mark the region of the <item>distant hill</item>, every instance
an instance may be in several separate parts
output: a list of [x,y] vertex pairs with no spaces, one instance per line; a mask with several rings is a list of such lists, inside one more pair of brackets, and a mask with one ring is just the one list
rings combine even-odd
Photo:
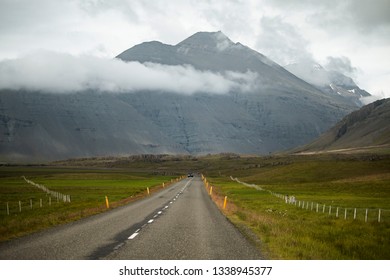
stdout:
[[[139,44],[118,55],[116,59],[128,62],[134,62],[164,66],[182,66],[207,75],[232,75],[236,81],[244,80],[249,76],[257,78],[246,91],[239,88],[220,94],[209,92],[206,86],[202,92],[190,93],[171,92],[167,90],[136,90],[125,92],[103,92],[96,90],[88,90],[63,94],[37,91],[32,89],[16,90],[0,90],[0,161],[37,161],[56,160],[79,157],[146,154],[190,154],[195,155],[213,153],[263,154],[295,147],[313,140],[346,115],[359,107],[356,103],[338,94],[329,95],[292,74],[265,56],[240,43],[234,43],[221,32],[198,32],[174,46],[154,41]],[[152,86],[156,81],[151,77],[146,77]],[[191,87],[191,77],[183,77]]]
[[333,127],[311,143],[302,147],[295,149],[294,152],[316,152],[349,149],[355,149],[382,146],[390,146],[390,98],[376,101],[363,107],[360,109],[351,113],[345,117]]

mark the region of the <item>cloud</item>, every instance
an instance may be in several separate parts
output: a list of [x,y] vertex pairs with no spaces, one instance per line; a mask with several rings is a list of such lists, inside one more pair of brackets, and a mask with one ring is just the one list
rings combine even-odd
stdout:
[[261,31],[255,46],[272,59],[282,65],[286,65],[297,61],[306,60],[312,60],[312,56],[307,47],[309,43],[299,32],[294,26],[285,21],[280,17],[263,17],[260,21]]
[[232,91],[250,91],[256,83],[257,74],[252,72],[241,73],[228,71],[221,73],[206,71],[200,71],[188,65],[171,66],[151,63],[127,62],[115,59],[108,59],[89,56],[74,56],[67,54],[44,51],[40,51],[15,59],[0,61],[0,88],[17,90],[24,89],[54,93],[65,93],[82,91],[91,89],[103,92],[113,92],[113,93],[145,90],[169,92],[184,94],[192,94],[198,92],[205,92],[213,94],[223,94]]
[[336,71],[341,73],[345,75],[348,75],[353,76],[357,70],[357,68],[352,66],[351,61],[348,57],[342,56],[340,57],[327,57],[326,62],[324,66],[327,70]]

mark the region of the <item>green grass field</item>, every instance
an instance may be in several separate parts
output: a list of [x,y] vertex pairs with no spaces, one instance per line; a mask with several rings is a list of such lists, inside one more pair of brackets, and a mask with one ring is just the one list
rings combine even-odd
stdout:
[[[146,194],[146,188],[159,185],[189,171],[203,173],[213,186],[214,199],[221,208],[224,196],[228,196],[228,206],[223,212],[245,234],[257,242],[266,258],[279,259],[390,259],[390,157],[388,153],[362,154],[285,155],[261,157],[251,156],[239,156],[228,154],[199,157],[181,156],[159,156],[116,158],[99,158],[75,160],[55,163],[49,166],[12,167],[0,166],[0,237],[4,240],[91,215],[106,210],[104,196],[108,196],[113,205],[120,205],[131,202],[132,198]],[[24,182],[22,175],[35,182],[62,193],[71,195],[72,203],[53,203],[49,208],[46,194]],[[295,196],[297,200],[306,203],[304,209],[293,204],[286,204],[284,200],[270,193]],[[240,181],[260,186],[267,191],[260,191],[231,180],[230,176],[238,178]],[[11,215],[6,215],[5,202],[13,203],[10,209]],[[23,212],[19,213],[18,200],[23,200]],[[30,198],[34,201],[33,210],[30,209]],[[378,222],[378,212],[381,208],[381,222]],[[352,218],[355,207],[357,211],[356,219]],[[39,199],[43,199],[44,206],[40,208]],[[368,219],[365,223],[365,212],[368,208]],[[318,213],[315,209],[317,202],[320,206]],[[347,219],[343,218],[347,207]],[[335,216],[339,207],[339,217]],[[325,212],[321,206],[326,205]]]
[[[238,177],[241,181],[258,185],[266,190],[285,195],[294,196],[301,201],[309,202],[308,207],[301,208],[291,204],[286,204],[284,200],[273,195],[266,191],[260,191],[232,181],[229,177],[225,177],[211,173],[208,179],[216,188],[220,196],[228,196],[229,202],[234,204],[234,210],[225,211],[227,216],[238,225],[245,225],[255,232],[261,243],[261,248],[269,258],[276,259],[390,259],[390,162],[387,157],[374,159],[344,157],[340,158],[330,157],[289,157],[272,158],[261,162],[247,164],[247,168],[232,171],[232,177]],[[316,203],[327,205],[325,213],[316,211]],[[365,223],[365,209],[369,209],[368,221]],[[357,208],[357,218],[353,219],[353,208]],[[378,209],[381,209],[381,222],[378,224]],[[349,209],[347,219],[344,219],[345,208]],[[339,217],[336,217],[336,210],[339,206]],[[312,210],[310,201],[315,203]],[[331,215],[329,215],[329,206],[331,206]]]
[[[98,213],[106,210],[105,197],[108,197],[110,208],[116,207],[146,195],[148,186],[152,192],[155,188],[160,188],[163,182],[168,183],[174,176],[154,175],[146,172],[130,173],[126,170],[110,169],[55,168],[43,167],[0,167],[0,241],[2,241],[46,228],[51,226],[65,223]],[[21,176],[26,176],[26,178],[36,183],[43,185],[51,190],[71,196],[71,203],[65,203],[54,198],[37,188],[25,182]]]

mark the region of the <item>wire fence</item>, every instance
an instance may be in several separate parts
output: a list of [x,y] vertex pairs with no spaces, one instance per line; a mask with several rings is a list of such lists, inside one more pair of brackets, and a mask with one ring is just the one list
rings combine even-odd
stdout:
[[34,198],[10,202],[6,202],[5,205],[5,212],[1,211],[0,215],[11,215],[20,213],[33,210],[42,208],[54,205],[55,203],[59,203],[64,202],[59,199],[60,198],[54,199],[53,198],[49,196],[50,197],[36,199],[38,198],[32,199]]
[[64,202],[71,202],[71,197],[70,195],[66,195],[59,192],[53,191],[44,186],[45,185],[38,184],[30,180],[29,180],[24,176],[21,177],[27,182],[27,183],[40,189],[58,200],[62,200]]
[[53,205],[55,203],[61,203],[59,202],[67,203],[71,203],[71,196],[63,194],[59,192],[53,191],[43,185],[34,182],[28,179],[24,176],[21,177],[25,180],[25,182],[37,188],[46,193],[46,196],[43,198],[38,198],[22,199],[18,201],[8,202],[5,203],[5,211],[0,211],[0,215],[8,215],[16,214]]
[[379,222],[390,221],[390,209],[366,208],[350,208],[338,206],[331,204],[326,204],[309,201],[298,200],[295,196],[284,195],[267,190],[257,185],[253,184],[249,184],[241,181],[237,178],[230,176],[231,180],[235,181],[239,183],[248,187],[254,188],[260,191],[265,191],[278,198],[282,199],[286,203],[294,206],[303,210],[310,211],[317,213],[327,214],[327,215],[346,220],[349,219],[358,220],[368,222]]

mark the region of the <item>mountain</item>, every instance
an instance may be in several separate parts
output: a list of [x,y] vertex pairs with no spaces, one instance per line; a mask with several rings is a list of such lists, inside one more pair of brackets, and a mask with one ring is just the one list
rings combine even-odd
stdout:
[[331,95],[338,95],[344,98],[353,102],[359,106],[363,105],[360,99],[371,95],[365,90],[359,88],[353,80],[353,79],[339,72],[333,70],[331,71],[327,70],[322,66],[314,61],[310,60],[305,60],[285,66],[286,69],[298,77],[304,80],[313,85],[320,90]]
[[371,147],[386,146],[390,146],[390,99],[382,99],[362,107],[362,108],[349,114],[329,130],[323,134],[317,139],[311,143],[295,150],[297,152],[311,152],[328,151],[344,149],[354,149]]
[[[200,72],[234,76],[236,80],[244,79],[248,75],[255,78],[253,85],[246,90],[235,88],[224,94],[211,93],[206,90],[190,94],[173,92],[165,90],[143,90],[112,93],[90,90],[63,94],[28,90],[0,90],[0,161],[44,161],[80,157],[158,153],[202,154],[228,152],[250,154],[265,154],[298,146],[313,140],[350,112],[358,108],[356,104],[340,95],[329,95],[297,77],[263,55],[239,43],[234,43],[221,32],[199,32],[173,46],[154,41],[139,44],[119,54],[116,58],[125,62],[136,61],[146,64],[163,65],[187,65]],[[150,83],[155,83],[151,77]]]

